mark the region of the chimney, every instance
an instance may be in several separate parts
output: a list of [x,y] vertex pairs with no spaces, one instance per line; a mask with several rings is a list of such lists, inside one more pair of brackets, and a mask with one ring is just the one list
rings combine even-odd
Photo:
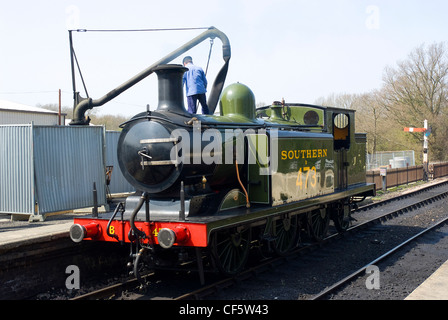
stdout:
[[182,81],[183,75],[188,69],[180,65],[174,64],[159,65],[154,70],[158,77],[158,89],[159,99],[157,111],[163,111],[170,112],[182,115],[191,116],[191,115],[185,108],[184,104],[183,83]]

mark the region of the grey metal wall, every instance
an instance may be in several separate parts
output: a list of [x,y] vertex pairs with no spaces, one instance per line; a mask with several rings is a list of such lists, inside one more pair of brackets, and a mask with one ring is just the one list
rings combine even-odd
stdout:
[[105,174],[105,149],[104,127],[36,126],[31,125],[8,125],[0,127],[0,213],[25,214],[37,216],[43,219],[46,213],[89,207],[93,206],[93,183],[96,183],[99,205],[106,205]]
[[31,125],[6,125],[0,127],[0,212],[5,213],[15,213],[34,214],[34,177],[33,154],[33,148],[32,129]]
[[119,168],[117,157],[117,146],[120,133],[112,131],[105,132],[104,127],[98,126],[81,127],[69,126],[36,126],[31,125],[6,125],[0,126],[0,213],[17,214],[25,214],[44,217],[46,213],[55,212],[89,207],[93,206],[93,185],[95,181],[99,205],[106,205],[106,166],[113,166],[111,182],[109,186],[109,193],[132,192],[136,190],[126,181]]
[[[58,114],[50,113],[46,113],[24,112],[14,111],[0,110],[0,124],[4,125],[11,124],[28,124],[32,122],[36,125],[58,125]],[[61,120],[63,124],[65,121],[65,116],[61,115]]]
[[120,132],[116,131],[106,131],[106,166],[113,166],[110,185],[109,186],[109,192],[113,194],[113,193],[117,193],[132,192],[136,190],[125,178],[121,172],[118,162],[117,153],[117,148]]
[[104,127],[79,127],[59,126],[55,127],[45,126],[35,126],[33,131],[35,178],[36,195],[40,214],[81,208],[93,206],[93,184],[96,184],[99,205],[106,205],[104,150]]

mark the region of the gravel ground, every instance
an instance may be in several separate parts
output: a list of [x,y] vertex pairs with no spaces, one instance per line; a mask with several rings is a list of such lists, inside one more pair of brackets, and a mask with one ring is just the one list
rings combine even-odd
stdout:
[[330,298],[336,300],[403,300],[444,263],[448,260],[448,227],[446,226],[435,232],[424,236],[415,244],[398,251],[384,262],[378,263],[377,266],[380,272],[379,285],[379,289],[366,289],[367,275],[358,279]]

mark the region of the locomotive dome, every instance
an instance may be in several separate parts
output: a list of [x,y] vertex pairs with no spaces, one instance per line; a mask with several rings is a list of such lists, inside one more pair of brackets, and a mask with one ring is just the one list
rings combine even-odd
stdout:
[[238,115],[250,119],[255,119],[256,111],[255,97],[251,89],[245,85],[240,83],[234,83],[225,88],[222,94],[220,102],[221,108],[221,115],[226,116]]

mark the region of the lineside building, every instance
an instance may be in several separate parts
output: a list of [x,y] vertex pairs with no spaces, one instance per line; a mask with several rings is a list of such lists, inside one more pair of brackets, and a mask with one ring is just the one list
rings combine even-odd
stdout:
[[35,125],[57,125],[60,123],[63,125],[65,124],[65,120],[66,114],[61,114],[61,118],[60,122],[58,112],[37,107],[30,106],[9,101],[0,100],[0,125],[17,124],[28,124],[32,122]]

